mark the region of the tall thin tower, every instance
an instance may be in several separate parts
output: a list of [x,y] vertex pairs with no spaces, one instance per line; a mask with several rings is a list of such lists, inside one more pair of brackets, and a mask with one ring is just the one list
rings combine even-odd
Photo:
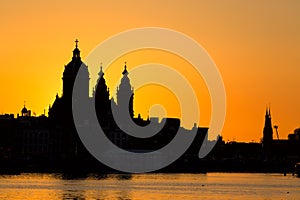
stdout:
[[266,108],[265,121],[265,123],[263,131],[263,146],[265,150],[269,151],[273,140],[273,131],[271,119],[270,108]]

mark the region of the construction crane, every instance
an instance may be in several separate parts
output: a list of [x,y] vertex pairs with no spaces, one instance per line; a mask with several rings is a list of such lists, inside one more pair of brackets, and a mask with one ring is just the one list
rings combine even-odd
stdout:
[[275,130],[276,130],[277,137],[278,141],[279,139],[278,126],[279,125],[274,125]]

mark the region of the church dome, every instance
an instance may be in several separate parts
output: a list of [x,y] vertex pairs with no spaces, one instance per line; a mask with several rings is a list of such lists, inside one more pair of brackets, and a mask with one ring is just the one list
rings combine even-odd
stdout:
[[73,51],[73,55],[72,59],[65,67],[64,74],[63,72],[64,77],[71,76],[76,76],[79,69],[82,68],[81,70],[84,70],[84,74],[89,74],[88,71],[87,67],[82,61],[80,55],[80,51],[78,47],[78,40],[76,40],[75,43],[76,43],[75,48]]
[[[73,88],[76,80],[81,88],[81,94],[87,97],[89,96],[89,75],[88,68],[82,61],[80,55],[80,51],[78,47],[78,40],[75,41],[76,45],[73,51],[73,56],[71,61],[66,65],[64,70],[62,80],[63,78],[63,93],[62,97],[65,99],[71,99],[73,94]],[[77,77],[78,73],[79,74],[81,75]]]
[[24,106],[22,110],[21,111],[22,114],[26,114],[28,111],[26,107]]
[[83,71],[84,69],[84,73],[88,73],[88,69],[86,65],[80,60],[72,60],[72,61],[68,63],[65,67],[65,69],[63,75],[65,76],[72,75],[70,76],[76,75],[79,69],[82,68]]

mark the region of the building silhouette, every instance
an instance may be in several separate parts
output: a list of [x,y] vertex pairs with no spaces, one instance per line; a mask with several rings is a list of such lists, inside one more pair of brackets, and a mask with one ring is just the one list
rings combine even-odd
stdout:
[[[247,172],[275,172],[280,173],[293,172],[295,163],[300,162],[300,148],[299,129],[296,129],[293,134],[289,134],[288,139],[274,139],[271,114],[270,108],[267,108],[265,114],[265,119],[262,134],[262,143],[250,142],[251,143],[230,141],[226,143],[220,138],[212,152],[208,155],[206,164],[211,171],[224,171]],[[273,127],[277,129],[278,125]]]
[[[121,80],[121,83],[118,89],[117,90],[117,103],[121,110],[129,110],[129,114],[132,119],[134,117],[133,104],[133,100],[134,92],[129,80],[128,76],[129,72],[128,74],[126,63],[125,62],[124,71],[122,72],[123,76]],[[128,102],[129,99],[129,104]]]
[[[157,117],[144,119],[133,109],[134,90],[131,84],[126,64],[120,68],[121,81],[116,93],[116,98],[110,98],[110,91],[106,83],[105,76],[101,64],[99,68],[98,78],[91,98],[89,94],[89,71],[87,66],[81,59],[77,40],[76,40],[71,60],[64,68],[62,80],[63,84],[61,97],[57,94],[53,104],[49,106],[48,117],[44,115],[38,116],[31,116],[31,110],[24,104],[16,118],[13,114],[0,115],[0,173],[31,172],[49,172],[86,173],[95,172],[106,173],[115,171],[97,161],[86,149],[79,137],[74,123],[72,111],[72,104],[77,102],[77,96],[73,96],[73,90],[74,84],[80,84],[79,93],[84,102],[94,103],[97,118],[105,134],[113,144],[128,151],[137,152],[150,152],[160,149],[172,141],[179,129],[187,134],[191,131],[197,132],[195,139],[185,153],[177,160],[169,166],[159,171],[164,172],[184,172],[223,171],[232,172],[236,171],[243,172],[288,172],[293,170],[294,164],[300,161],[300,127],[288,135],[288,139],[274,139],[270,107],[266,109],[264,125],[262,133],[263,138],[261,143],[249,142],[251,143],[229,141],[225,143],[220,136],[216,145],[207,157],[203,159],[198,158],[199,149],[205,139],[206,144],[212,142],[207,140],[207,128],[199,127],[195,125],[192,130],[188,130],[180,126],[180,119],[174,118],[164,118],[160,123]],[[123,128],[129,125],[128,120],[139,126],[147,126],[150,122],[158,124],[164,123],[161,130],[156,134],[147,138],[135,137],[124,132]],[[125,121],[116,124],[113,112],[125,112],[128,116]],[[80,70],[82,76],[76,79]],[[86,118],[87,125],[90,119]]]
[[80,89],[81,89],[80,93],[87,102],[89,98],[89,74],[87,66],[81,61],[80,51],[78,47],[78,39],[75,42],[75,47],[71,61],[66,65],[65,65],[62,79],[63,81],[63,86],[62,95],[60,98],[57,94],[53,105],[49,107],[49,111],[48,114],[51,126],[51,132],[54,137],[57,141],[59,151],[57,157],[60,157],[60,159],[71,159],[75,157],[84,157],[87,153],[84,147],[81,142],[76,130],[73,119],[72,108],[73,87],[75,82],[76,77],[78,73],[79,69],[82,70],[83,74],[78,81],[81,86]]
[[[58,147],[57,155],[52,157],[60,158],[57,160],[66,160],[67,164],[75,160],[82,161],[89,163],[96,163],[95,159],[91,156],[82,143],[77,133],[73,119],[72,110],[72,103],[76,102],[76,96],[73,96],[73,89],[77,75],[80,69],[81,75],[77,83],[81,85],[79,93],[86,103],[92,103],[95,99],[95,108],[98,121],[107,137],[116,145],[129,151],[153,151],[158,149],[169,143],[175,136],[178,128],[185,129],[180,126],[180,120],[171,118],[162,119],[165,123],[164,127],[154,136],[147,138],[139,138],[126,134],[123,130],[124,126],[128,125],[129,120],[140,126],[147,126],[150,122],[149,116],[145,121],[138,113],[135,117],[133,106],[134,90],[130,82],[128,75],[129,73],[127,69],[126,62],[121,74],[122,76],[120,84],[117,89],[116,95],[116,99],[110,97],[110,91],[106,83],[105,76],[101,63],[98,75],[97,83],[93,92],[92,97],[89,97],[89,74],[88,67],[82,61],[80,55],[80,51],[78,47],[78,40],[76,40],[72,58],[70,62],[65,67],[62,78],[63,82],[63,90],[61,98],[57,94],[53,105],[49,107],[49,116],[50,132],[55,141],[53,141]],[[190,157],[193,153],[195,158],[197,155],[196,149],[199,150],[207,132],[207,128],[198,128],[198,142],[190,148],[195,149],[188,152]],[[114,118],[112,109],[119,113],[128,113],[128,117],[124,117],[125,121],[124,120],[117,124]],[[86,122],[90,121],[87,117]]]
[[262,142],[264,150],[269,153],[270,153],[272,143],[273,139],[273,129],[272,125],[271,118],[270,108],[266,108],[265,118],[265,122],[263,130],[263,138]]

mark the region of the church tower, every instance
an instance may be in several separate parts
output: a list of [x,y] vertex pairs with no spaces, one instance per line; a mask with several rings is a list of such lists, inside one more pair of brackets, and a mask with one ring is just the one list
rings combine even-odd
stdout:
[[72,59],[65,67],[63,74],[63,93],[62,98],[69,103],[71,101],[73,92],[73,88],[75,80],[75,79],[80,68],[82,68],[84,74],[80,78],[80,80],[78,80],[80,85],[80,89],[82,90],[80,94],[86,96],[87,99],[89,96],[89,74],[87,66],[82,62],[80,55],[80,51],[78,48],[78,42],[79,42],[76,38],[75,44],[75,48],[73,51],[73,55]]
[[[125,64],[123,72],[122,71],[123,76],[121,80],[121,82],[117,91],[117,102],[118,106],[122,109],[129,109],[129,113],[132,119],[134,117],[133,104],[133,100],[134,92],[132,87],[131,86],[130,81],[128,77],[128,73],[129,74],[127,70],[126,61]],[[128,102],[128,98],[129,100],[129,105]]]
[[263,146],[265,150],[269,151],[272,143],[273,137],[273,132],[271,119],[270,108],[266,108],[265,121],[265,123],[263,131]]
[[98,118],[99,120],[100,118],[102,119],[106,117],[110,109],[111,104],[110,106],[109,92],[109,88],[107,87],[102,68],[102,64],[100,67],[100,71],[98,74],[98,78],[95,93],[94,95],[95,99],[95,105]]
[[[63,74],[63,90],[62,97],[57,96],[51,108],[49,105],[49,117],[51,126],[51,130],[57,139],[56,140],[59,146],[57,151],[60,151],[60,155],[63,159],[72,158],[79,156],[83,156],[87,154],[86,150],[81,141],[77,133],[76,128],[74,124],[72,108],[73,88],[76,80],[76,84],[78,83],[80,85],[78,93],[87,103],[89,99],[89,74],[87,66],[82,62],[80,55],[80,51],[78,47],[78,41],[76,38],[75,44],[75,48],[73,52],[72,60],[65,66]],[[80,70],[80,77],[76,77]],[[75,100],[76,103],[76,97]]]

